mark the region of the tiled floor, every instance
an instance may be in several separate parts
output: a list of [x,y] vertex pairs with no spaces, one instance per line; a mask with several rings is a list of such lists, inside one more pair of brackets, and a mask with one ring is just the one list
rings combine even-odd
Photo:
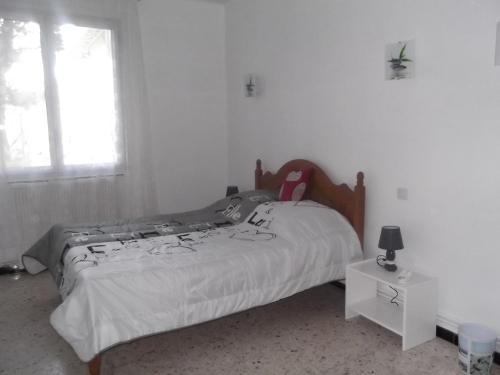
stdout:
[[[343,309],[344,291],[326,284],[277,303],[200,325],[143,339],[111,349],[103,355],[103,375],[191,374],[196,375],[221,374],[225,375],[248,374],[276,375],[333,374],[338,375],[385,374],[457,374],[457,348],[447,342],[437,339],[406,352],[400,350],[400,337],[362,318],[345,321]],[[86,365],[80,362],[72,350],[55,332],[49,324],[49,315],[59,302],[56,290],[48,273],[34,277],[25,275],[19,280],[4,276],[0,277],[0,288],[2,299],[0,307],[0,374],[73,375],[86,374]],[[499,375],[500,369],[495,367],[492,374]]]

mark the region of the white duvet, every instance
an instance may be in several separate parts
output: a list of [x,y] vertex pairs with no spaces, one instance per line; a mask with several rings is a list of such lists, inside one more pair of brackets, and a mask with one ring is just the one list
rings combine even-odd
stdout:
[[57,331],[73,348],[82,361],[89,361],[97,354],[114,345],[140,337],[204,322],[253,307],[270,303],[325,282],[344,278],[345,265],[362,257],[359,241],[353,229],[343,216],[335,211],[311,201],[296,202],[271,202],[260,205],[241,225],[213,230],[122,242],[113,242],[91,245],[95,251],[89,259],[87,246],[73,248],[65,255],[64,286],[61,291],[65,301],[51,314],[51,323]]

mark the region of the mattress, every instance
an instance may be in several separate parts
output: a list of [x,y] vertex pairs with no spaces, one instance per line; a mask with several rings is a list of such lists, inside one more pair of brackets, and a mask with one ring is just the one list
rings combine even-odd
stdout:
[[[63,302],[52,314],[50,320],[53,327],[73,348],[82,361],[90,361],[95,355],[112,346],[138,338],[196,324],[276,301],[304,290],[330,281],[344,278],[346,264],[363,258],[360,243],[353,229],[344,217],[332,209],[311,201],[296,202],[268,202],[261,204],[241,223],[233,226],[151,238],[137,239],[130,243],[113,241],[74,247],[65,254],[64,276],[72,285]],[[81,267],[74,260],[84,255],[89,246],[96,246],[94,262],[98,262],[99,267]]]

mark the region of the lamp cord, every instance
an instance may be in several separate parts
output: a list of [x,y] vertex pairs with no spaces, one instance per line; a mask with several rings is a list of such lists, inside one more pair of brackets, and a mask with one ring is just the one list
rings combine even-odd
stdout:
[[396,300],[399,295],[399,294],[398,290],[394,288],[391,286],[388,287],[391,288],[396,294],[391,300],[390,302],[396,305],[397,306],[399,306],[399,304]]
[[[399,306],[399,303],[395,300],[398,298],[399,294],[398,290],[389,285],[389,289],[390,288],[397,294],[389,301],[397,306]],[[381,267],[385,267],[383,266],[385,265],[380,262],[384,262],[387,260],[386,256],[382,255],[378,255],[376,258],[376,260],[377,264]]]
[[384,267],[384,264],[381,263],[383,260],[385,263],[386,259],[387,261],[386,256],[382,255],[378,255],[376,259],[377,264],[382,267]]

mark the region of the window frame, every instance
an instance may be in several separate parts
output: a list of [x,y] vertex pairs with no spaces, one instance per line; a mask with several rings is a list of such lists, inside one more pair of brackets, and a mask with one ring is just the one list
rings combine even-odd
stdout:
[[[44,76],[44,90],[51,166],[44,167],[25,167],[8,169],[5,165],[4,170],[8,183],[19,183],[107,176],[120,176],[126,174],[127,166],[126,128],[123,117],[122,72],[121,67],[122,55],[121,25],[119,20],[103,17],[95,17],[66,13],[62,16],[49,12],[28,10],[23,8],[16,9],[1,6],[0,11],[0,18],[7,18],[27,22],[36,22],[40,28],[40,42],[41,54]],[[61,121],[60,117],[58,85],[55,75],[55,55],[54,42],[52,30],[54,25],[71,24],[76,26],[103,29],[111,31],[111,52],[113,63],[117,138],[116,146],[118,154],[118,159],[116,163],[105,163],[97,165],[90,164],[84,165],[64,165]],[[0,142],[4,136],[0,134]]]

